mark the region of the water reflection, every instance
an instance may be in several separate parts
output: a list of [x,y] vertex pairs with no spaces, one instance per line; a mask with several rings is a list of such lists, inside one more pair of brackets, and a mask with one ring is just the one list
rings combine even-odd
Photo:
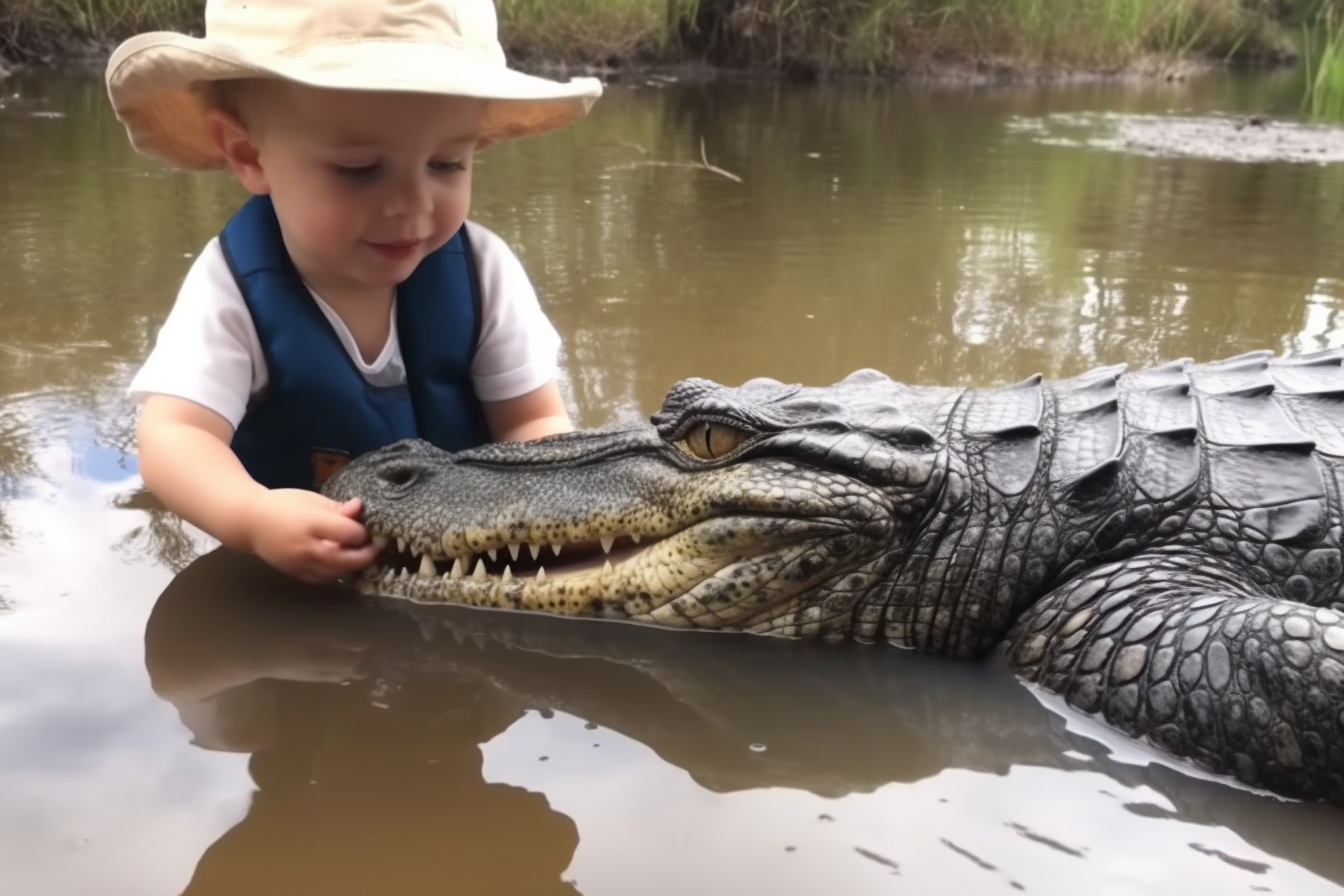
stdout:
[[203,534],[164,508],[161,502],[146,489],[141,487],[116,496],[112,503],[117,509],[136,512],[142,521],[128,530],[113,546],[114,551],[130,559],[152,559],[160,566],[175,573],[184,570],[200,553]]
[[[757,374],[813,382],[833,381],[858,366],[874,366],[911,381],[1008,382],[1038,370],[1054,376],[1121,360],[1140,365],[1176,356],[1232,354],[1253,346],[1278,348],[1304,325],[1304,303],[1318,272],[1344,269],[1337,233],[1341,174],[1335,169],[1163,159],[1041,145],[1009,128],[1020,117],[1105,104],[1139,111],[1229,101],[1230,96],[1153,89],[929,95],[894,90],[719,87],[616,95],[591,132],[566,134],[545,156],[512,146],[494,162],[549,182],[543,167],[555,161],[574,171],[575,196],[548,200],[546,216],[513,225],[523,244],[539,223],[557,238],[532,241],[529,253],[546,258],[544,283],[572,339],[568,370],[586,383],[578,390],[584,410],[611,401],[655,402],[671,379],[695,373],[734,383]],[[687,169],[631,168],[620,136],[633,134],[655,157],[686,159],[703,138],[715,163],[744,176],[742,184]],[[486,187],[479,208],[492,217],[498,208]],[[641,364],[615,370],[611,357],[637,357]]]
[[[252,754],[247,766],[255,789],[246,816],[205,851],[185,892],[363,892],[374,889],[519,893],[692,892],[656,885],[667,867],[699,859],[705,883],[779,874],[721,842],[714,854],[678,855],[695,846],[660,840],[649,867],[598,847],[598,871],[581,848],[604,828],[636,821],[611,806],[628,762],[571,758],[629,739],[690,776],[690,789],[708,795],[811,794],[810,824],[795,822],[768,862],[855,892],[875,892],[884,874],[942,882],[934,892],[957,892],[961,881],[976,880],[981,892],[1059,892],[1058,866],[1093,875],[1100,892],[1125,891],[1112,832],[1150,820],[1166,820],[1166,850],[1192,850],[1206,882],[1226,887],[1313,886],[1286,861],[1344,881],[1331,809],[1282,803],[1155,766],[1117,762],[1100,743],[1071,732],[997,664],[960,663],[872,648],[826,650],[746,636],[702,635],[484,611],[364,604],[343,590],[295,585],[256,561],[217,549],[175,577],[154,606],[145,635],[146,664],[156,693],[173,703],[197,748]],[[1059,798],[1020,785],[1008,804],[981,806],[1003,832],[987,840],[978,824],[938,826],[933,853],[898,835],[916,820],[922,790],[935,788],[944,807],[962,774],[1018,778],[1030,769],[1095,778],[1093,797],[1073,796],[1073,807],[1102,815],[1086,823],[1030,804]],[[508,762],[499,781],[488,755],[545,718],[575,720],[565,733],[528,737],[522,747],[533,763]],[[724,807],[682,796],[632,810],[670,814],[673,830],[696,829]],[[587,804],[571,815],[556,801],[577,783]],[[784,875],[771,892],[807,892]],[[546,776],[528,775],[538,758],[555,760]],[[816,865],[839,845],[851,859]],[[638,776],[659,777],[645,760]],[[595,806],[605,818],[588,828]]]
[[[185,893],[401,892],[574,893],[560,878],[579,840],[573,821],[549,807],[544,795],[482,779],[480,747],[515,722],[524,709],[479,678],[453,675],[400,682],[393,699],[372,697],[364,662],[389,637],[384,621],[351,604],[348,593],[316,588],[299,593],[265,566],[217,552],[197,562],[174,580],[155,606],[145,636],[146,663],[155,691],[176,706],[197,747],[251,754],[247,767],[255,788],[246,815],[202,855]],[[323,683],[344,680],[361,681],[345,688]]]

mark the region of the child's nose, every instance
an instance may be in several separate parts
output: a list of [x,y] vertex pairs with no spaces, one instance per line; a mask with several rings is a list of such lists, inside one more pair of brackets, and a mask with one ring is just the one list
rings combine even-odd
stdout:
[[409,177],[398,180],[393,186],[386,202],[386,211],[389,216],[401,216],[427,213],[432,207],[430,184],[423,178]]

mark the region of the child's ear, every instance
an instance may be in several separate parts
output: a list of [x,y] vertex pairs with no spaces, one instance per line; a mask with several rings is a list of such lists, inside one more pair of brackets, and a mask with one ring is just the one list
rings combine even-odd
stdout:
[[244,188],[256,195],[269,194],[269,185],[260,161],[259,151],[245,125],[235,117],[221,110],[210,110],[206,117],[206,127],[209,138],[227,162]]

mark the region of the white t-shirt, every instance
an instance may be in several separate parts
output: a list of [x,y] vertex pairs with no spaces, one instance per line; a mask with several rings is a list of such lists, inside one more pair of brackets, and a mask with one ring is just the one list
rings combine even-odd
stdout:
[[[254,323],[216,237],[210,241],[187,273],[175,303],[160,330],[153,351],[130,383],[129,396],[138,403],[151,394],[166,394],[188,399],[215,411],[237,429],[251,397],[266,384],[268,373]],[[481,401],[498,401],[520,396],[555,378],[561,338],[540,307],[535,291],[519,259],[499,236],[475,222],[466,223],[481,290],[479,343],[469,371],[474,390]],[[399,346],[394,302],[389,339],[376,359],[366,364],[345,324],[316,293],[311,293],[357,368],[373,386],[404,384],[405,371]]]

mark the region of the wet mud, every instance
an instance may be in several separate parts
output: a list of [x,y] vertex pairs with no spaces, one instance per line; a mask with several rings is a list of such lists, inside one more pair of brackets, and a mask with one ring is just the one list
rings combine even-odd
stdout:
[[1208,114],[1204,115],[1097,113],[1059,113],[1042,117],[1015,119],[1008,127],[1045,145],[1079,147],[1163,157],[1176,157],[1247,163],[1281,162],[1325,164],[1344,161],[1344,127],[1275,118],[1260,114]]

